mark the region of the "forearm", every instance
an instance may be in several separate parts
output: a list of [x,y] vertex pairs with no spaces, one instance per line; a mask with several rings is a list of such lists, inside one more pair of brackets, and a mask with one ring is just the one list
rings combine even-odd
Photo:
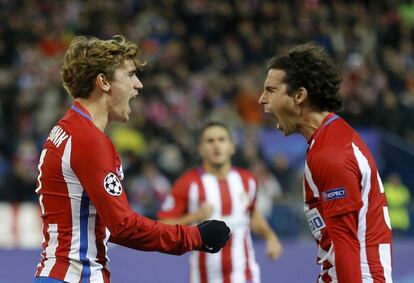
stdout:
[[153,251],[157,251],[172,254],[181,254],[185,252],[201,248],[202,242],[200,234],[196,226],[194,227],[178,225],[173,226],[160,223],[136,214],[133,214],[126,218],[119,224],[113,227],[108,227],[111,232],[111,236],[110,241],[117,244],[138,250]]
[[250,225],[252,232],[257,235],[266,240],[270,240],[272,238],[276,238],[277,240],[277,236],[270,227],[266,220],[261,214],[261,213],[255,210],[252,214],[251,216],[251,220]]

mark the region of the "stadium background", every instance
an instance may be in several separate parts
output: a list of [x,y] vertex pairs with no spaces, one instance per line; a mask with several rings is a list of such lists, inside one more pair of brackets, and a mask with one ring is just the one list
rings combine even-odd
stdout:
[[[302,195],[301,182],[306,142],[299,136],[284,138],[274,129],[274,121],[265,115],[257,102],[264,81],[266,61],[276,53],[285,51],[295,44],[314,41],[324,46],[343,69],[342,93],[346,104],[340,115],[357,128],[371,149],[378,164],[389,199],[395,241],[394,254],[396,283],[414,282],[412,260],[414,241],[413,203],[414,183],[414,55],[414,1],[328,1],[306,0],[299,1],[219,0],[180,0],[56,1],[29,0],[25,1],[0,0],[0,263],[0,282],[29,282],[38,259],[41,239],[36,196],[34,192],[37,172],[37,162],[42,144],[52,126],[71,104],[71,100],[61,87],[60,68],[63,54],[73,36],[83,34],[107,38],[115,34],[122,34],[139,43],[147,65],[139,75],[144,85],[140,98],[134,101],[132,118],[127,125],[114,124],[108,131],[121,155],[126,176],[125,184],[133,209],[153,218],[174,179],[188,168],[198,164],[196,145],[196,131],[204,121],[212,119],[227,122],[232,128],[238,149],[234,164],[249,168],[256,173],[265,188],[259,205],[286,246],[281,260],[272,264],[264,259],[262,243],[257,241],[257,251],[263,265],[264,282],[313,282],[316,269],[314,258],[315,251],[302,214]],[[111,263],[115,282],[183,282],[186,271],[186,257],[181,258],[124,250],[113,246]],[[165,272],[159,272],[159,266],[182,271],[175,281]],[[16,273],[10,272],[11,267],[18,268]],[[158,266],[151,270],[151,262]]]

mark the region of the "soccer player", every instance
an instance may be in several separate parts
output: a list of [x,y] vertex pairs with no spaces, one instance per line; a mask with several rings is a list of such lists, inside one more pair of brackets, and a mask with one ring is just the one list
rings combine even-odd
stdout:
[[223,220],[230,226],[232,233],[230,240],[221,252],[213,255],[202,252],[193,252],[190,259],[190,282],[211,283],[260,283],[259,267],[255,259],[251,236],[251,230],[266,240],[267,255],[273,260],[279,257],[281,250],[281,245],[276,235],[270,228],[263,216],[255,208],[255,203],[258,186],[255,177],[248,171],[240,168],[232,167],[231,158],[235,151],[230,131],[226,125],[218,122],[210,122],[203,126],[199,135],[199,153],[202,159],[202,166],[188,171],[175,182],[170,195],[166,198],[161,211],[158,215],[162,222],[170,224],[187,224],[198,223],[206,219],[214,218]]
[[392,282],[391,273],[392,269],[391,258],[391,229],[384,189],[373,158],[369,150],[358,134],[342,119],[334,113],[340,109],[342,102],[339,92],[341,76],[338,68],[324,50],[316,44],[310,43],[292,48],[288,54],[273,57],[269,62],[264,88],[259,100],[264,107],[264,111],[273,114],[276,118],[275,126],[287,136],[296,133],[301,134],[308,142],[307,158],[305,166],[304,179],[305,213],[312,233],[318,244],[317,262],[321,267],[318,282],[357,283],[362,282]]
[[193,250],[201,250],[209,252],[218,252],[225,244],[229,237],[229,228],[221,221],[211,221],[202,223],[198,227],[165,225],[148,219],[133,212],[129,206],[122,183],[123,173],[120,159],[111,141],[104,132],[109,122],[113,121],[128,122],[131,110],[129,104],[143,86],[136,75],[137,69],[144,65],[136,58],[139,51],[138,46],[119,35],[107,40],[81,36],[73,39],[65,55],[62,70],[63,85],[74,99],[74,103],[65,115],[52,129],[43,147],[38,167],[39,171],[37,189],[42,214],[44,239],[42,257],[37,267],[34,282],[110,282],[110,273],[108,268],[107,241],[138,250],[157,251],[173,254],[180,254]]

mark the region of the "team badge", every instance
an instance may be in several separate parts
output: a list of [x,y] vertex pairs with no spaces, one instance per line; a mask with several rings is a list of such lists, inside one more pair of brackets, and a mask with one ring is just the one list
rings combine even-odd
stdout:
[[104,187],[105,189],[110,195],[115,196],[120,196],[122,193],[122,185],[117,176],[113,173],[109,173],[104,179]]

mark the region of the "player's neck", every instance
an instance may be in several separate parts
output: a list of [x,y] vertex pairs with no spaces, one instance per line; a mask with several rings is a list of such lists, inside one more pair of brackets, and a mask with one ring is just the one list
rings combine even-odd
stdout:
[[312,137],[313,133],[322,125],[323,121],[330,112],[326,111],[320,112],[312,111],[308,111],[308,112],[304,110],[303,115],[302,113],[301,118],[298,126],[299,130],[298,130],[300,134],[301,134],[308,140]]
[[212,174],[213,175],[217,178],[220,179],[222,179],[226,178],[232,167],[231,163],[226,163],[222,165],[218,166],[213,166],[215,165],[205,162],[204,161],[203,166],[204,170],[208,173]]
[[107,111],[102,110],[107,108],[104,104],[102,99],[96,99],[91,95],[92,96],[87,99],[81,98],[76,98],[75,101],[79,103],[88,111],[91,116],[92,121],[95,125],[98,128],[103,132],[104,132],[109,121],[108,119],[108,115]]

